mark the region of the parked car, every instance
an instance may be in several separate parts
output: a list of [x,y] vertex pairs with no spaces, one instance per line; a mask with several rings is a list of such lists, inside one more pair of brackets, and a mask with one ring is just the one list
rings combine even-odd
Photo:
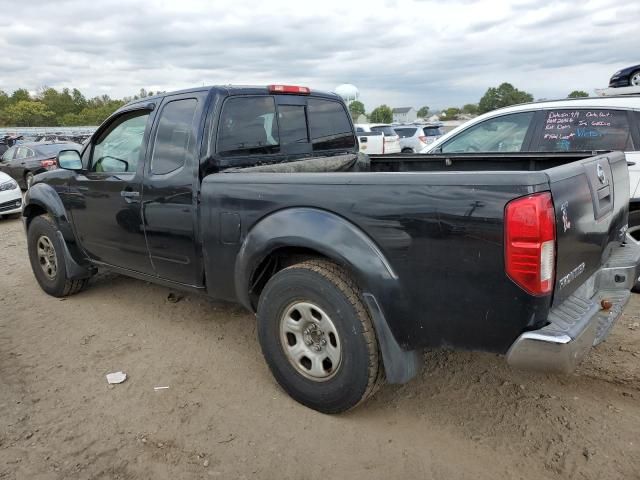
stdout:
[[422,153],[480,153],[499,152],[503,153],[518,152],[606,151],[620,150],[625,152],[629,168],[630,184],[630,205],[629,226],[631,234],[640,241],[640,95],[627,95],[546,101],[517,105],[496,110],[481,115],[458,127],[423,149]]
[[[373,148],[373,144],[370,144],[366,150],[366,153],[370,155],[377,154],[383,154],[398,153],[401,151],[399,137],[392,127],[390,125],[376,124],[356,124],[355,127],[357,134],[373,132],[379,132],[383,134],[382,145],[382,149]],[[378,143],[377,139],[373,139],[374,142]]]
[[78,149],[82,146],[74,143],[27,143],[15,145],[7,150],[0,158],[0,171],[4,172],[16,180],[22,189],[28,189],[32,182],[35,175],[50,170],[57,168],[56,157],[61,150],[74,149]]
[[640,86],[640,65],[635,65],[633,66],[627,67],[614,73],[609,82],[609,87],[615,87],[613,88],[621,87],[636,86]]
[[10,215],[20,213],[22,208],[22,193],[16,181],[7,174],[0,172],[0,218]]
[[296,400],[321,412],[334,413],[352,408],[371,396],[382,382],[404,383],[414,376],[423,362],[422,349],[443,347],[506,353],[510,365],[547,371],[571,371],[592,346],[602,341],[624,308],[639,272],[640,246],[625,236],[628,210],[628,170],[622,152],[603,155],[545,152],[529,155],[490,154],[470,160],[463,155],[382,155],[370,158],[360,154],[347,108],[339,96],[296,86],[274,85],[267,87],[203,87],[133,101],[114,113],[99,127],[82,153],[70,149],[58,153],[59,169],[36,176],[25,197],[23,213],[30,262],[37,282],[50,295],[61,297],[81,291],[99,267],[149,281],[236,302],[257,313],[257,331],[262,351],[277,382]]
[[398,134],[400,143],[401,151],[404,153],[418,153],[423,150],[426,146],[432,143],[442,135],[440,127],[436,126],[410,125],[393,126],[394,131]]
[[365,132],[363,128],[356,125],[355,129],[360,152],[368,155],[383,154],[384,152],[384,134],[379,131],[373,131]]

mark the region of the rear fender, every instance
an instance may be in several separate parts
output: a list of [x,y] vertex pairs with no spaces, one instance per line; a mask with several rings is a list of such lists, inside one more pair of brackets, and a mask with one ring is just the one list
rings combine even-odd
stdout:
[[330,212],[312,208],[292,208],[278,211],[261,220],[248,232],[237,258],[235,269],[235,284],[237,296],[242,304],[251,310],[256,310],[250,298],[251,282],[254,272],[271,253],[279,249],[292,247],[313,250],[347,268],[353,275],[363,293],[363,298],[372,317],[383,357],[387,379],[391,383],[405,383],[415,375],[420,361],[418,352],[402,350],[393,333],[393,329],[385,317],[383,311],[386,301],[391,295],[401,299],[402,293],[397,275],[378,247],[363,231],[347,220]]

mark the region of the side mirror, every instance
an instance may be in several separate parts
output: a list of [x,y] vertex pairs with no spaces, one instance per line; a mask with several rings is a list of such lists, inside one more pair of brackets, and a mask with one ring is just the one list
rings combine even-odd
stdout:
[[83,169],[82,161],[79,152],[75,150],[63,150],[58,153],[56,159],[59,167],[63,169],[77,171]]

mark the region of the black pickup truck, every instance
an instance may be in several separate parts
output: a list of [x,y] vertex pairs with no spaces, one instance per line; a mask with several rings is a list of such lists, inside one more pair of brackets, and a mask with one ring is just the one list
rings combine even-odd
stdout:
[[266,360],[279,384],[297,401],[325,413],[341,412],[363,402],[384,382],[408,382],[422,365],[422,349],[440,347],[500,352],[512,366],[569,373],[592,346],[603,340],[624,307],[639,273],[640,247],[626,235],[629,186],[626,158],[618,152],[592,157],[574,154],[382,156],[373,159],[360,155],[348,111],[337,96],[300,87],[273,85],[266,87],[205,87],[143,99],[124,106],[100,126],[82,151],[62,151],[58,156],[59,168],[36,176],[26,196],[23,214],[32,269],[41,288],[55,297],[80,292],[98,268],[108,268],[126,275],[237,302],[257,314],[259,340]]

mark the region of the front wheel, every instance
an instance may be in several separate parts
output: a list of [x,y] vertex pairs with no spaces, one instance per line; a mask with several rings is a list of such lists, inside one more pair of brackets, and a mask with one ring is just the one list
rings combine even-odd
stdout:
[[640,70],[637,71],[632,73],[629,78],[630,78],[629,82],[630,86],[640,86]]
[[297,401],[311,408],[324,413],[339,413],[354,407],[373,395],[384,379],[383,368],[375,334],[370,317],[362,301],[359,289],[346,271],[337,265],[323,260],[310,260],[286,268],[275,274],[266,285],[261,295],[258,308],[258,334],[264,356],[274,376],[282,388]]
[[38,283],[43,290],[50,295],[57,297],[63,297],[77,293],[86,287],[89,279],[72,280],[67,277],[64,255],[64,250],[58,235],[56,225],[48,215],[43,215],[34,218],[31,222],[27,234],[28,254],[32,269]]

